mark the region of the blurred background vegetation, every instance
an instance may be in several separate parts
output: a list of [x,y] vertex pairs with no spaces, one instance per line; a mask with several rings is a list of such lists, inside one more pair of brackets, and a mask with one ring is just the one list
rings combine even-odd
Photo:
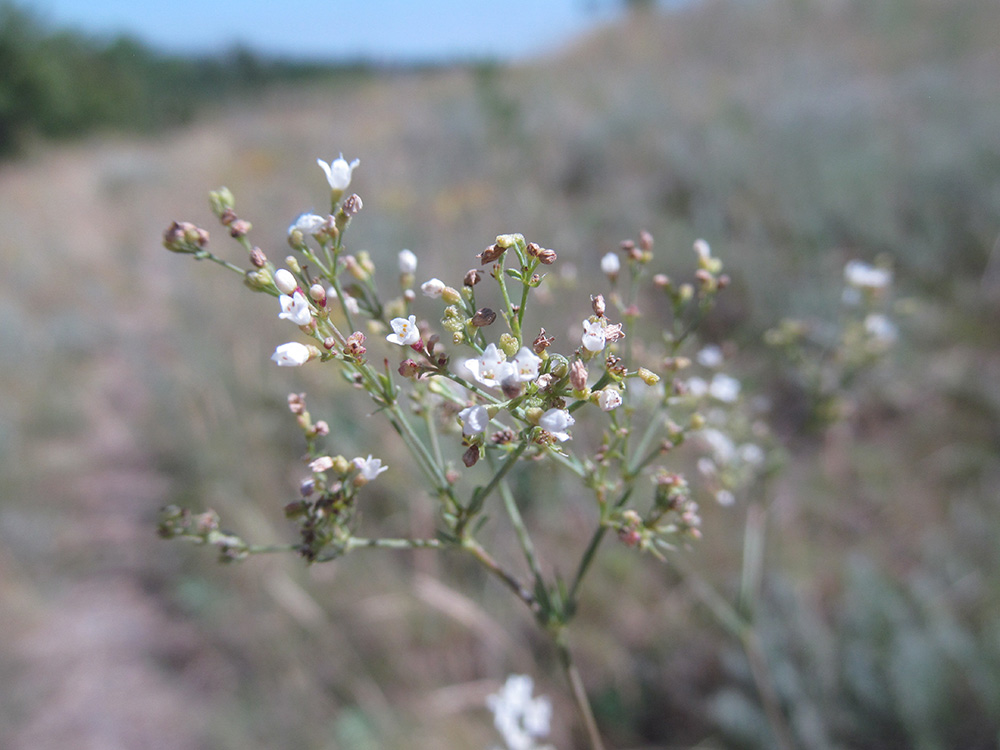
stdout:
[[[1000,742],[1000,328],[1000,45],[1000,7],[992,0],[715,0],[668,13],[637,7],[618,23],[526,63],[390,69],[296,66],[241,53],[198,61],[170,59],[128,41],[100,44],[44,27],[11,5],[0,11],[0,179],[0,393],[0,623],[0,745],[12,748],[387,748],[487,747],[497,742],[482,700],[508,672],[528,672],[556,702],[556,745],[574,748],[572,710],[545,642],[507,594],[455,559],[362,553],[310,570],[294,559],[257,559],[218,568],[210,552],[162,543],[154,535],[156,509],[170,502],[217,509],[230,527],[256,542],[289,539],[280,508],[298,484],[302,446],[283,404],[288,391],[308,391],[312,413],[337,425],[332,450],[349,455],[378,453],[392,469],[371,486],[364,523],[384,533],[431,533],[432,502],[412,489],[403,447],[381,433],[364,400],[321,368],[277,371],[267,357],[288,336],[271,305],[220,270],[187,263],[160,248],[160,233],[172,219],[208,226],[220,253],[226,237],[211,224],[206,190],[226,183],[264,252],[282,258],[287,225],[303,210],[323,208],[326,187],[315,157],[361,157],[354,184],[366,207],[351,227],[351,247],[370,250],[391,289],[397,251],[408,246],[421,258],[420,278],[454,279],[499,232],[520,231],[577,269],[560,337],[599,286],[598,259],[644,227],[655,235],[658,261],[672,276],[686,273],[695,237],[708,240],[735,280],[704,332],[726,346],[746,390],[768,396],[787,457],[784,470],[724,509],[704,500],[705,539],[683,556],[696,579],[612,545],[589,583],[573,640],[605,734],[613,747],[771,748],[776,742],[739,643],[713,620],[699,593],[707,582],[736,601],[747,529],[767,528],[754,628],[796,748],[996,748]],[[761,338],[782,316],[835,320],[845,260],[885,257],[895,267],[901,339],[892,356],[854,386],[844,420],[818,427],[802,384]],[[543,529],[547,558],[556,567],[589,531],[590,507],[529,475],[522,488],[530,522]]]

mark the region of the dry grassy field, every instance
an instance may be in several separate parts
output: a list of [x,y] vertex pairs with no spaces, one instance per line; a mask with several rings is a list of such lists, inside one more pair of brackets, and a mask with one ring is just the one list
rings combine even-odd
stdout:
[[[287,225],[303,210],[324,208],[326,185],[315,158],[361,158],[352,186],[365,202],[351,229],[351,248],[368,250],[391,284],[402,247],[420,256],[420,278],[461,274],[499,232],[516,232],[555,250],[586,293],[602,255],[645,228],[655,236],[659,263],[672,275],[691,265],[693,239],[707,238],[734,280],[704,332],[730,348],[736,374],[775,405],[773,426],[784,446],[784,469],[727,509],[704,502],[704,539],[683,554],[696,578],[611,545],[589,586],[573,636],[588,690],[610,747],[775,747],[744,653],[699,599],[699,580],[736,596],[747,528],[767,528],[755,630],[796,748],[996,748],[1000,742],[1000,515],[1000,255],[1000,8],[986,0],[894,0],[877,3],[772,1],[759,3],[711,2],[681,13],[633,18],[521,65],[397,72],[334,87],[314,85],[228,106],[154,140],[106,135],[66,145],[37,145],[24,158],[0,164],[0,617],[0,747],[15,749],[487,748],[498,743],[483,701],[509,672],[530,673],[555,703],[554,745],[584,747],[549,647],[505,592],[458,560],[425,553],[359,552],[326,566],[277,557],[218,567],[210,551],[163,542],[155,534],[157,509],[169,503],[216,509],[235,530],[257,541],[292,540],[280,508],[297,487],[303,445],[283,403],[288,392],[308,391],[312,410],[333,424],[338,452],[365,456],[376,445],[391,468],[372,493],[364,521],[386,533],[432,535],[434,506],[408,483],[404,447],[377,429],[364,400],[321,368],[277,369],[268,357],[288,337],[268,298],[247,293],[235,275],[167,253],[159,241],[170,221],[187,219],[208,227],[220,255],[227,245],[207,206],[207,190],[227,184],[268,256],[284,257]],[[851,387],[852,413],[830,426],[814,427],[794,378],[761,336],[784,316],[836,317],[845,260],[890,257],[896,274],[900,340],[891,356]],[[587,532],[590,507],[554,492],[525,509],[544,534],[552,565]]]

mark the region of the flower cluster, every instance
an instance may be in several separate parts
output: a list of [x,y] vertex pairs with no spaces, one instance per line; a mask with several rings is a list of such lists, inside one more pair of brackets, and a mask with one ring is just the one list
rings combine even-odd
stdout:
[[498,693],[487,696],[487,705],[494,717],[494,725],[503,738],[508,750],[543,750],[544,746],[538,744],[539,740],[549,735],[552,711],[552,704],[546,696],[532,697],[533,681],[529,675],[510,675]]

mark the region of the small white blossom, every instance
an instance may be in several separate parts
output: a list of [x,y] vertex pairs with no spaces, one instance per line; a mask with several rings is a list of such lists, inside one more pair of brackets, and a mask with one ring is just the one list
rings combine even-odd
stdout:
[[705,367],[713,369],[719,367],[723,361],[723,355],[720,347],[716,345],[707,345],[696,354],[696,359],[699,364]]
[[727,489],[720,489],[715,492],[715,497],[718,504],[724,507],[731,507],[735,502],[735,497],[734,493]]
[[279,300],[281,311],[278,318],[290,320],[296,325],[301,326],[310,324],[312,320],[312,313],[308,302],[301,292],[295,291],[291,297],[286,294],[280,295]]
[[354,458],[352,462],[355,467],[359,470],[360,477],[367,481],[372,481],[380,474],[389,468],[382,465],[381,459],[373,458],[370,453],[367,458],[363,459],[359,457]]
[[888,269],[876,267],[859,260],[851,260],[845,266],[844,271],[845,281],[849,286],[861,289],[879,290],[888,286],[892,280],[892,272]]
[[564,442],[570,439],[570,435],[565,431],[575,423],[575,418],[566,410],[550,408],[539,419],[539,426],[551,434],[560,442]]
[[864,320],[864,326],[866,333],[870,336],[878,343],[888,346],[896,341],[898,334],[898,330],[896,326],[888,317],[883,314],[877,313],[871,313]]
[[619,273],[621,266],[620,260],[617,254],[613,252],[609,252],[602,257],[600,264],[602,272],[611,277],[615,276]]
[[708,383],[703,378],[696,376],[689,378],[686,382],[687,392],[692,396],[699,398],[705,395],[708,391]]
[[598,405],[604,412],[609,412],[619,407],[622,403],[622,398],[621,394],[617,389],[610,387],[606,387],[598,394]]
[[298,283],[293,274],[286,269],[278,269],[274,274],[274,282],[278,290],[284,294],[291,295],[298,286]]
[[514,357],[512,362],[516,379],[520,382],[527,382],[537,378],[542,360],[530,349],[526,347],[522,347]]
[[310,470],[315,473],[321,473],[330,470],[334,464],[333,459],[329,456],[321,456],[309,463]]
[[752,443],[745,443],[738,448],[738,455],[740,460],[749,465],[754,466],[759,466],[765,461],[765,454],[762,448],[756,444]]
[[475,405],[462,410],[458,415],[463,425],[463,435],[468,436],[472,436],[483,432],[489,424],[490,420],[487,408],[481,405]]
[[389,325],[393,328],[393,333],[386,336],[386,340],[392,343],[402,346],[410,346],[417,343],[420,339],[419,331],[417,327],[415,315],[411,315],[406,319],[399,317],[391,320]]
[[694,244],[694,249],[696,253],[702,261],[708,261],[712,259],[710,246],[704,239],[697,239]]
[[708,393],[714,398],[725,403],[732,403],[736,401],[739,396],[741,388],[741,384],[739,380],[723,373],[716,373],[713,377],[708,387]]
[[592,352],[598,352],[603,350],[605,346],[606,338],[604,327],[600,320],[594,321],[585,320],[583,323],[584,332],[581,338],[582,343],[585,349]]
[[728,464],[732,461],[736,454],[736,448],[731,438],[723,432],[717,429],[711,428],[700,430],[698,435],[708,446],[711,450],[717,463],[723,465]]
[[297,342],[288,342],[277,347],[271,358],[278,366],[300,366],[306,363],[311,358],[311,352],[308,346]]
[[359,165],[360,160],[356,159],[349,163],[344,159],[341,153],[338,159],[332,161],[329,164],[321,159],[317,159],[317,163],[325,173],[329,184],[332,190],[343,191],[350,185],[353,169]]
[[321,216],[308,212],[300,215],[296,219],[288,228],[288,234],[291,235],[294,231],[298,231],[304,235],[316,235],[323,231],[326,227],[327,219]]
[[398,265],[400,274],[409,275],[414,273],[418,264],[417,256],[410,249],[402,249],[398,255]]
[[502,735],[509,750],[534,750],[539,747],[537,740],[548,735],[550,729],[552,709],[550,700],[543,695],[532,699],[533,683],[532,677],[525,675],[510,675],[498,693],[487,696],[486,702],[494,717],[494,724],[498,732]]
[[348,294],[345,294],[343,301],[344,306],[347,312],[352,315],[357,315],[360,311],[358,299]]
[[491,387],[499,386],[500,382],[512,373],[512,364],[505,362],[505,355],[499,351],[494,343],[490,343],[479,358],[468,359],[464,363],[465,367],[470,371],[475,379],[482,384]]
[[425,296],[433,298],[440,298],[446,286],[444,282],[437,278],[433,278],[421,284],[421,290]]

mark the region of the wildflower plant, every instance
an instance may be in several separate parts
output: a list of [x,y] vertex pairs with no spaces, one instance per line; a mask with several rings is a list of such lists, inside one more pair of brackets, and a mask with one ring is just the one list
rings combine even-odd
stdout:
[[[276,298],[277,316],[297,329],[292,339],[277,346],[272,358],[278,366],[329,366],[362,389],[411,455],[438,510],[437,534],[428,538],[365,537],[358,521],[366,485],[392,469],[375,456],[347,458],[329,446],[331,427],[309,413],[304,393],[289,395],[288,406],[302,432],[307,455],[297,496],[284,503],[285,516],[298,528],[295,542],[258,546],[221,530],[218,515],[170,506],[162,511],[160,535],[215,546],[225,561],[271,552],[294,552],[311,564],[334,560],[360,548],[455,550],[486,570],[522,603],[552,638],[592,748],[603,745],[568,644],[567,628],[576,614],[586,578],[606,537],[658,557],[701,536],[699,511],[687,479],[671,465],[671,451],[695,434],[704,443],[727,438],[700,413],[706,405],[730,405],[740,397],[740,383],[720,370],[722,360],[709,349],[698,349],[692,334],[729,281],[706,242],[695,242],[693,278],[680,283],[652,270],[654,241],[647,232],[600,260],[606,288],[560,301],[580,323],[567,334],[535,325],[535,295],[558,254],[515,233],[500,235],[474,258],[462,279],[417,281],[418,256],[402,249],[396,269],[377,269],[367,253],[350,253],[345,241],[350,224],[364,206],[360,197],[347,191],[357,162],[341,158],[320,165],[330,185],[330,213],[301,215],[287,228],[291,253],[277,264],[250,241],[251,224],[237,215],[233,195],[224,187],[209,194],[213,214],[247,254],[249,269],[219,257],[209,247],[208,232],[191,224],[174,222],[163,235],[168,250],[213,262],[240,275],[247,288]],[[594,523],[570,576],[548,575],[510,478],[529,463],[544,462],[593,495]],[[523,708],[535,712],[515,721],[509,694],[526,689],[523,680],[495,697],[494,713],[511,747],[533,747],[544,710],[530,701],[530,677]],[[524,561],[517,565],[481,544],[481,529],[498,511],[507,515]],[[737,481],[716,455],[712,476],[717,499]],[[755,466],[760,458],[747,443],[726,458]],[[651,339],[640,337],[639,318],[645,315],[657,320]],[[701,365],[708,379],[689,375]]]

